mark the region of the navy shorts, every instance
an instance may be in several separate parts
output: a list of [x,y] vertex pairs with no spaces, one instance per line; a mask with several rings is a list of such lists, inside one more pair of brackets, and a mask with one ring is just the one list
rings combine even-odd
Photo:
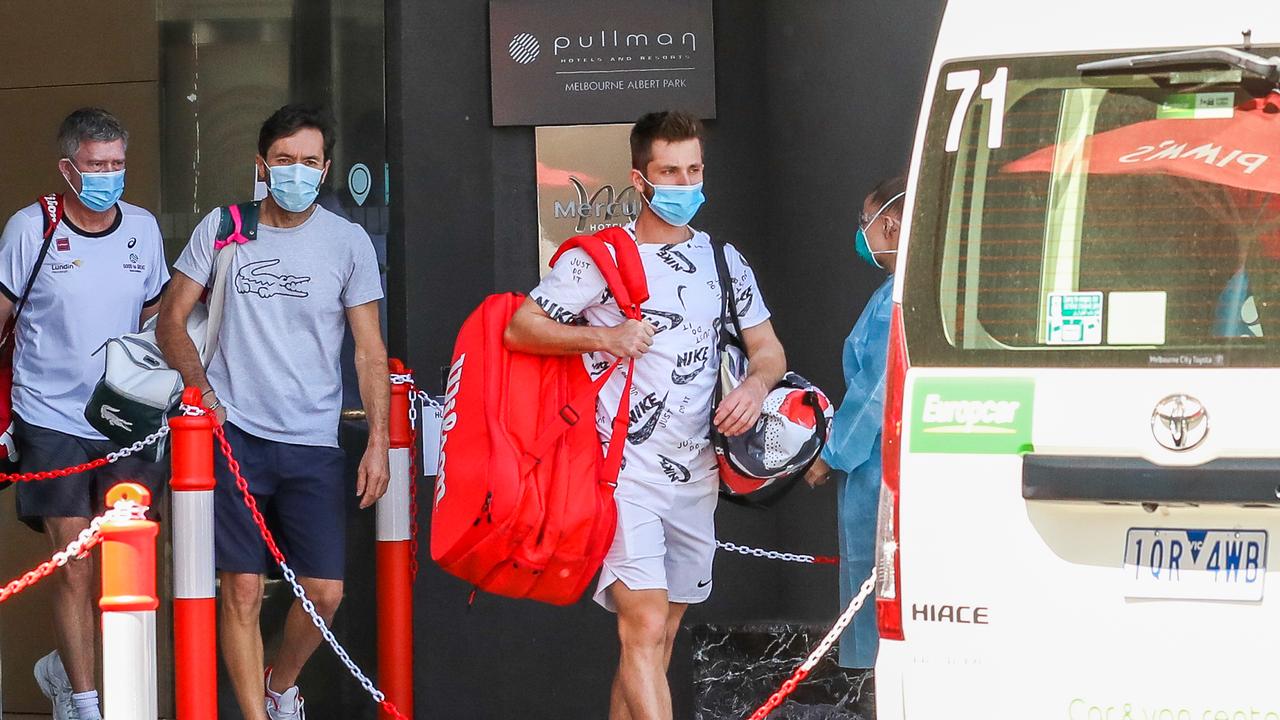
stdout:
[[[164,491],[168,462],[155,463],[134,457],[125,457],[113,464],[68,476],[39,481],[17,483],[16,507],[19,519],[36,531],[43,531],[43,518],[52,517],[92,518],[106,511],[106,494],[111,487],[122,482],[135,482],[146,486],[152,492],[152,506],[157,507]],[[33,472],[61,469],[103,457],[120,448],[115,443],[105,440],[88,439],[27,423],[15,416],[16,443],[19,453],[18,472]],[[149,516],[155,518],[154,510]]]
[[[251,492],[289,566],[299,575],[312,578],[342,580],[345,561],[345,453],[340,448],[292,444],[260,438],[250,434],[227,422],[222,426]],[[215,548],[217,569],[225,572],[263,574],[274,564],[221,452],[215,450]]]

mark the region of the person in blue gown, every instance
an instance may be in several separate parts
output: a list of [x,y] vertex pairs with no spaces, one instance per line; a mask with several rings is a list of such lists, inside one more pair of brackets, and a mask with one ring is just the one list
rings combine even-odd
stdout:
[[[889,274],[872,295],[843,346],[843,368],[847,389],[834,417],[829,440],[821,456],[806,474],[806,482],[815,487],[834,477],[838,495],[840,565],[839,578],[841,608],[847,606],[871,572],[875,562],[874,544],[881,479],[881,440],[888,341],[893,300],[893,273],[897,264],[897,249],[905,195],[905,178],[899,177],[882,182],[865,198],[854,245],[860,259]],[[873,668],[879,642],[873,597],[865,603],[839,641],[839,665],[849,668]]]

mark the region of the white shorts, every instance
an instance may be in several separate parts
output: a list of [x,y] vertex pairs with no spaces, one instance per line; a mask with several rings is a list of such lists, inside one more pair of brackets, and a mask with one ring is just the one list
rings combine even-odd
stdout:
[[684,484],[654,483],[622,480],[614,494],[618,510],[618,524],[613,542],[603,564],[594,598],[597,603],[611,611],[617,612],[607,589],[617,580],[631,590],[666,589],[669,602],[700,603],[709,597],[712,585],[712,568],[716,547],[714,517],[718,496],[718,482],[714,476],[706,480]]

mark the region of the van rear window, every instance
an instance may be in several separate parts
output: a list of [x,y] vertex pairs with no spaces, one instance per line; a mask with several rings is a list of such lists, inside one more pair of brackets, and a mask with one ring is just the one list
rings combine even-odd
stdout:
[[1275,365],[1280,355],[1280,274],[1280,94],[1232,70],[1166,70],[1156,74],[1081,77],[1075,66],[1098,56],[963,61],[942,68],[929,118],[911,232],[904,297],[908,346],[913,364],[1073,366],[1204,366]]

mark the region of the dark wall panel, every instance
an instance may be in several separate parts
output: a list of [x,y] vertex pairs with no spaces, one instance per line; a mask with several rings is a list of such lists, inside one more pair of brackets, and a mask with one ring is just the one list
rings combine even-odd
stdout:
[[[880,278],[853,256],[852,238],[862,198],[876,181],[905,167],[927,63],[944,0],[805,0],[720,0],[715,7],[718,119],[708,124],[707,204],[695,224],[737,245],[754,265],[793,367],[826,387],[834,398],[843,393],[839,354],[843,339]],[[487,1],[483,0],[388,0],[388,108],[393,190],[393,235],[390,241],[392,351],[409,356],[428,388],[440,390],[440,367],[448,363],[455,332],[468,312],[489,292],[531,288],[537,277],[534,141],[532,128],[491,128],[489,120]],[[568,609],[482,596],[468,609],[468,587],[431,566],[424,538],[423,570],[417,582],[417,703],[420,716],[482,718],[602,718],[617,651],[612,617],[586,600]],[[709,602],[690,611],[688,624],[788,620],[827,623],[838,613],[835,572],[831,567],[785,567],[759,559],[722,555],[717,558],[716,590]],[[724,539],[799,552],[835,553],[835,488],[800,488],[771,512],[722,506],[716,518]],[[678,719],[692,716],[688,632],[681,636],[672,673]],[[425,534],[430,508],[424,503],[422,519]]]

